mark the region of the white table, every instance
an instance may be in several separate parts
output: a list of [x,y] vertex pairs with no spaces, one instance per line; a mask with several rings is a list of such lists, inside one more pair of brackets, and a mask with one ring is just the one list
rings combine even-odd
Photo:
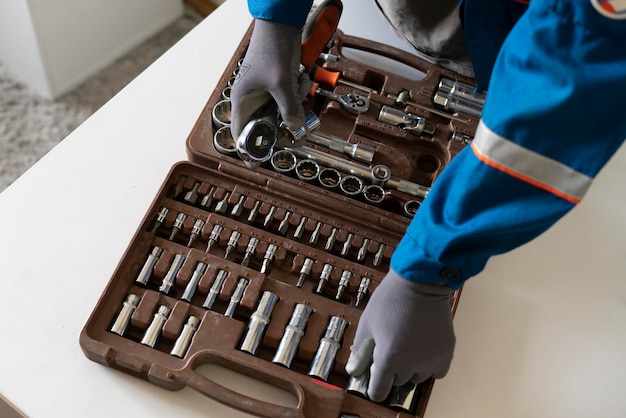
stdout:
[[[77,337],[170,167],[177,161],[186,159],[185,140],[250,22],[244,0],[229,0],[0,195],[0,280],[2,296],[0,327],[0,393],[31,417],[96,417],[129,416],[239,417],[244,415],[187,389],[174,393],[85,359],[80,349]],[[514,252],[493,259],[484,272],[465,286],[455,321],[458,343],[450,375],[435,384],[426,417],[623,417],[626,413],[626,248],[625,192],[622,183],[626,167],[626,149],[621,149],[597,180],[584,202],[546,234]],[[348,34],[398,43],[368,1],[346,0],[341,28]],[[235,376],[224,377],[245,393],[281,402],[285,397]]]

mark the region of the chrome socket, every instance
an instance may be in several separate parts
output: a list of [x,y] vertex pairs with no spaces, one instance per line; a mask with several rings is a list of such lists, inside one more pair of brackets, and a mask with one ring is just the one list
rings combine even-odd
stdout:
[[409,200],[404,203],[403,208],[405,215],[412,218],[417,212],[422,203],[416,200]]
[[385,402],[388,407],[397,410],[414,413],[416,408],[419,397],[419,388],[417,384],[410,381],[400,386],[393,386]]
[[295,171],[297,178],[302,181],[313,181],[317,179],[319,175],[320,170],[320,166],[315,160],[311,159],[303,159],[296,164]]
[[158,310],[154,315],[153,319],[151,323],[147,329],[141,341],[141,344],[149,346],[153,348],[171,311],[171,309],[165,305],[161,305]]
[[192,298],[197,288],[197,286],[201,278],[205,273],[207,268],[207,264],[199,262],[196,267],[185,289],[181,299],[185,300],[189,302]]
[[294,170],[297,163],[297,159],[295,155],[291,152],[283,149],[275,152],[272,156],[270,162],[272,169],[277,172],[283,174],[288,174]]
[[304,334],[304,330],[312,312],[312,308],[310,306],[303,304],[297,304],[287,325],[284,332],[272,361],[273,363],[280,364],[288,368],[290,367],[294,357],[297,352],[298,346],[301,339]]
[[164,278],[160,287],[159,286],[159,291],[167,294],[170,290],[175,281],[176,276],[178,272],[182,266],[185,260],[185,256],[181,254],[176,254],[169,269]]
[[362,180],[356,176],[352,175],[347,175],[342,178],[340,182],[339,187],[342,193],[346,195],[351,197],[355,197],[359,195],[362,191],[364,187],[364,184]]
[[372,168],[371,173],[371,184],[376,185],[383,187],[385,186],[387,182],[391,179],[391,170],[387,165],[378,164]]
[[279,299],[277,295],[268,291],[264,291],[262,295],[257,308],[251,316],[246,333],[240,348],[243,351],[255,355],[263,336],[266,328],[270,321],[271,314]]
[[152,251],[148,256],[144,264],[135,281],[140,284],[145,285],[147,284],[153,272],[155,266],[158,260],[163,253],[163,249],[157,246],[155,246]]
[[216,131],[213,137],[213,143],[215,148],[219,153],[227,155],[233,155],[237,153],[235,141],[232,135],[230,126],[223,126]]
[[340,172],[332,168],[323,168],[319,173],[318,178],[318,182],[325,188],[330,190],[338,188],[342,178]]
[[194,316],[190,316],[187,322],[184,326],[171,351],[170,350],[170,355],[177,356],[175,357],[183,358],[187,352],[194,334],[195,334],[200,323],[200,319]]
[[336,355],[340,347],[340,342],[347,326],[347,320],[337,316],[332,316],[324,336],[321,340],[308,373],[309,376],[313,376],[325,381],[329,376],[333,366]]
[[227,99],[219,101],[213,108],[212,113],[212,118],[213,122],[217,128],[231,125],[231,119],[232,105],[231,100]]
[[370,370],[368,366],[364,373],[359,376],[350,376],[346,389],[347,392],[364,398],[368,399],[368,395],[367,392],[369,383],[370,375]]
[[228,272],[224,270],[219,270],[213,283],[202,306],[207,309],[211,309],[219,296],[222,290],[225,280],[228,275]]
[[234,314],[236,308],[239,304],[243,296],[245,289],[250,281],[244,278],[240,278],[238,283],[236,287],[231,296],[229,304],[224,314],[224,315],[232,318]]
[[123,303],[120,312],[110,330],[112,332],[121,336],[123,336],[130,321],[132,314],[138,306],[140,299],[140,297],[134,294],[129,294],[126,299]]
[[381,204],[384,200],[385,196],[385,190],[381,186],[377,185],[368,185],[363,188],[363,192],[362,192],[364,200],[368,203],[373,205],[377,205]]

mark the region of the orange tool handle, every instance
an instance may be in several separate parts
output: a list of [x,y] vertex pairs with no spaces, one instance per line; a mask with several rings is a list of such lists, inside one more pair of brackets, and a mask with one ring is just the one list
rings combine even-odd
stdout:
[[333,36],[337,29],[340,17],[343,10],[343,5],[341,0],[325,0],[313,11],[307,20],[303,29],[301,48],[301,62],[304,66],[307,72],[311,72],[315,62]]
[[313,64],[309,74],[312,80],[322,83],[327,84],[334,88],[337,84],[341,75],[341,72],[333,72],[326,69],[317,65],[318,64]]

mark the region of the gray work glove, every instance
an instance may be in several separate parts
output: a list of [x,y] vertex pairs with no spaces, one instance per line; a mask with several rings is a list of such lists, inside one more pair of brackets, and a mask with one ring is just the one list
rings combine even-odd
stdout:
[[256,19],[248,48],[241,66],[232,87],[231,96],[232,111],[231,118],[231,130],[233,138],[237,138],[245,126],[250,120],[252,115],[272,98],[277,104],[283,121],[293,130],[300,128],[304,125],[305,118],[302,102],[312,84],[306,74],[299,74],[301,41],[301,30],[295,27],[271,21]]
[[361,376],[370,366],[370,377],[368,389],[368,395],[371,400],[379,402],[385,399],[393,386],[401,385],[409,381],[420,383],[431,377],[442,378],[447,374],[453,355],[456,339],[453,331],[450,298],[454,290],[446,286],[414,283],[406,280],[391,269],[374,291],[360,319],[346,369],[350,375]]

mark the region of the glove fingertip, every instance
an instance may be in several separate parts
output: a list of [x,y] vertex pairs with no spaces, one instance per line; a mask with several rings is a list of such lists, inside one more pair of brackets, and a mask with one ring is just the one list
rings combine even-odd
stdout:
[[394,378],[395,377],[391,374],[383,372],[379,372],[374,364],[371,368],[371,373],[367,392],[370,399],[375,402],[381,402],[385,400],[392,389]]

